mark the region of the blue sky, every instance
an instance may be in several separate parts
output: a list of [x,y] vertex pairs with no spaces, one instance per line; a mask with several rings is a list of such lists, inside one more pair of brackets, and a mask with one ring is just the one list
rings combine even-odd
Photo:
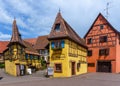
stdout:
[[99,13],[100,11],[105,17],[106,15],[106,11],[104,10],[106,7],[107,2],[110,2],[109,11],[109,15],[108,19],[113,26],[119,31],[120,31],[120,0],[0,0],[0,40],[10,40],[12,32],[12,24],[15,16],[15,19],[16,17],[18,27],[20,32],[22,36],[22,38],[34,38],[38,36],[50,34],[51,28],[53,24],[57,13],[58,13],[60,7],[61,10],[61,13],[63,17],[79,35],[79,36],[83,37],[88,30],[95,19]]

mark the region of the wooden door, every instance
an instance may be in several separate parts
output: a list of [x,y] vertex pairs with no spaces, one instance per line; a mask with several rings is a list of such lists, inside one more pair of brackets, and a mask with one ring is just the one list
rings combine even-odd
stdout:
[[16,65],[16,72],[17,76],[20,76],[20,65]]
[[111,71],[111,62],[98,62],[98,70],[97,68],[98,72],[106,72],[110,73]]
[[72,75],[75,75],[75,62],[72,62],[71,65],[71,71]]

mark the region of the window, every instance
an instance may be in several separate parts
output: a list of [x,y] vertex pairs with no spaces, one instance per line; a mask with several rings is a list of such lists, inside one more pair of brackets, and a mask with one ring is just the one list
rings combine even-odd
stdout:
[[88,63],[88,67],[95,67],[95,63]]
[[24,51],[22,47],[20,50],[21,55],[22,54],[23,54]]
[[107,36],[101,36],[99,39],[100,42],[107,42]]
[[88,51],[87,55],[90,56],[92,56],[92,50],[88,50]]
[[55,31],[60,31],[60,23],[59,23],[55,25]]
[[31,56],[30,54],[30,60],[34,59],[33,58],[32,54]]
[[25,54],[25,58],[27,61],[28,58],[28,54]]
[[104,25],[100,25],[100,29],[101,31],[104,27]]
[[55,44],[55,48],[60,48],[61,46],[61,45],[60,41],[56,41]]
[[33,60],[38,60],[38,56],[32,56],[32,59],[30,60],[35,59]]
[[90,38],[87,40],[87,44],[92,44],[92,38]]
[[0,53],[0,59],[3,59],[2,55]]
[[40,50],[40,54],[42,54],[42,50]]
[[12,47],[9,47],[9,50],[10,54],[13,54],[13,50]]
[[109,55],[109,48],[105,49],[100,49],[99,52],[99,56],[105,55]]
[[47,50],[43,50],[45,51],[45,55],[48,55],[48,50],[46,49]]
[[62,64],[55,64],[55,72],[61,73],[62,71]]
[[80,69],[80,64],[81,66],[80,62],[78,63],[77,64],[77,70],[79,73]]
[[42,50],[41,48],[40,53],[41,54],[45,54],[45,50]]
[[57,49],[64,48],[65,43],[64,40],[56,40],[58,41],[51,42],[51,48],[53,49]]

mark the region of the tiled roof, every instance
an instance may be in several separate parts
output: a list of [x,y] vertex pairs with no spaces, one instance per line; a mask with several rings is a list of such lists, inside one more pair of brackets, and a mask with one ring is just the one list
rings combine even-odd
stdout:
[[7,44],[8,46],[9,41],[0,41],[0,53],[4,53],[2,52],[7,49]]
[[44,35],[46,36],[39,36],[37,39],[36,43],[34,47],[36,49],[46,49],[46,47],[49,43],[48,39],[48,35]]
[[98,18],[100,17],[106,21],[107,23],[112,29],[114,31],[120,36],[119,30],[118,32],[109,22],[100,12],[97,17],[87,32],[84,37],[85,39],[86,37],[91,30]]
[[[86,43],[85,45],[85,41],[82,40],[80,36],[79,38],[79,36],[72,28],[62,17],[60,11],[57,15],[57,16],[54,23],[51,31],[48,37],[48,39],[52,39],[63,38],[68,38],[79,44],[84,47],[87,48]],[[57,24],[60,23],[60,31],[55,31],[55,25]]]
[[[49,35],[44,35],[46,36],[40,36],[37,38],[24,39],[23,43],[26,48],[25,47],[25,52],[31,54],[39,55],[38,51],[35,49],[46,49],[46,47],[49,43],[48,38],[47,40],[48,36]],[[9,41],[0,41],[0,53],[4,53],[2,52],[8,48],[7,46],[9,43]]]
[[[23,41],[24,44],[26,48],[25,47],[25,52],[29,54],[40,55],[36,49],[32,46],[32,44],[26,41]],[[9,41],[0,41],[0,53],[2,53],[7,49],[8,49],[7,45],[9,44]]]
[[25,47],[25,52],[29,54],[40,55],[36,49],[34,48],[32,44],[26,41],[24,41],[24,44],[26,48]]
[[24,46],[23,41],[21,37],[21,33],[20,35],[16,22],[16,20],[13,21],[12,30],[12,36],[10,41],[8,45],[8,46],[12,44],[13,43],[18,43],[22,45],[23,46]]
[[24,39],[24,41],[26,41],[32,44],[33,45],[35,45],[37,40],[37,38],[27,38],[29,39]]

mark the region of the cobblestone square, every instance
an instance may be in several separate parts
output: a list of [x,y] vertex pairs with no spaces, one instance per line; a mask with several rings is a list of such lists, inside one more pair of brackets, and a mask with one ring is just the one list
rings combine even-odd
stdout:
[[42,71],[38,71],[38,72],[31,75],[22,76],[18,77],[15,77],[5,74],[3,70],[1,71],[0,72],[0,76],[4,78],[0,80],[0,86],[120,86],[120,74],[104,73],[89,73],[77,76],[74,76],[70,78],[45,78],[44,75],[44,71],[40,72]]

